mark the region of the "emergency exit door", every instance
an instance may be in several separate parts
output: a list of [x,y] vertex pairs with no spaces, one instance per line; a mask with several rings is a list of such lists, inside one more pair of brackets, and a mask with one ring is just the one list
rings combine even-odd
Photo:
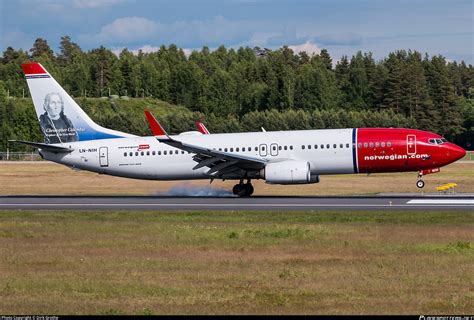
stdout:
[[106,147],[100,147],[99,150],[99,158],[100,166],[103,167],[108,167],[108,148]]
[[406,140],[407,146],[407,155],[416,154],[416,136],[414,135],[407,135],[407,142]]

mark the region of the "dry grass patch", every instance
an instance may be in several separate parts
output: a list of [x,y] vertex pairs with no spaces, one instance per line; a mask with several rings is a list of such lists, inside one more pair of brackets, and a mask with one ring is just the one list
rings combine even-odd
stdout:
[[17,314],[197,314],[330,314],[361,313],[376,314],[397,313],[416,314],[437,313],[464,314],[473,312],[474,227],[474,214],[470,212],[333,212],[171,212],[41,212],[20,211],[0,213],[0,313]]

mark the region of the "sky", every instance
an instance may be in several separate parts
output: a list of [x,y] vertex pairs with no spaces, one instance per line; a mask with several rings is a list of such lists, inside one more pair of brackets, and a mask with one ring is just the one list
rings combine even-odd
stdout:
[[55,52],[59,52],[59,43],[62,36],[69,35],[84,51],[104,46],[118,53],[125,47],[135,52],[141,49],[146,52],[157,50],[160,45],[174,44],[188,52],[205,46],[214,49],[221,45],[232,48],[243,46],[277,49],[285,45],[289,46],[296,52],[304,51],[316,54],[325,47],[336,62],[343,55],[351,56],[358,51],[371,52],[376,59],[383,59],[390,52],[401,49],[410,49],[433,55],[441,54],[450,61],[464,61],[469,64],[474,64],[474,0],[312,0],[226,0],[203,0],[199,1],[181,0],[165,1],[151,0],[0,0],[0,48],[2,52],[8,47],[29,50],[37,37],[44,38]]

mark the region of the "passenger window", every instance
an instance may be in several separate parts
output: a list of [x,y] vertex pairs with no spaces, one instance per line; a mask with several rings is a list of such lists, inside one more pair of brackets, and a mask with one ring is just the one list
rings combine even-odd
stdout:
[[373,141],[372,143],[371,141],[369,145],[372,149],[374,146]]
[[255,147],[255,151],[258,151],[258,147]]
[[144,151],[141,151],[141,156],[144,156]]
[[167,151],[166,150],[162,153],[165,155],[167,155]]
[[236,152],[239,152],[240,148],[238,146],[236,149]]
[[385,147],[385,142],[382,142],[381,145],[381,147]]
[[314,146],[314,149],[318,149],[318,145],[316,143]]
[[175,150],[175,154],[178,154],[180,152],[177,150]]
[[322,143],[320,147],[322,148],[320,149],[324,149],[324,145]]
[[230,152],[233,152],[235,150],[232,148],[230,148]]
[[158,151],[158,155],[161,155],[161,151]]
[[336,143],[335,145],[334,143],[333,148],[335,148],[336,150],[337,147]]
[[378,143],[377,141],[375,144],[376,147],[379,147],[380,145],[379,141]]
[[305,148],[305,146],[303,144],[301,148],[304,150]]
[[276,151],[276,146],[272,146],[272,150],[275,151]]
[[135,152],[135,156],[138,156],[140,154],[137,152]]
[[387,147],[391,147],[391,142],[387,142]]
[[343,148],[343,144],[341,142],[340,147],[341,148]]
[[130,151],[129,156],[133,156],[133,152],[131,152]]
[[362,143],[358,143],[358,148],[362,148]]
[[346,148],[349,148],[350,146],[348,142],[346,145]]
[[290,150],[293,150],[293,146],[289,146]]
[[125,151],[124,156],[125,157],[127,157],[127,153]]
[[226,148],[224,148],[224,151],[227,152],[229,150]]
[[150,154],[149,150],[148,152],[147,150],[146,155],[149,156]]
[[287,146],[284,146],[284,150],[287,150]]
[[308,145],[308,149],[311,149],[311,145]]
[[364,143],[364,148],[367,148],[368,147],[368,143]]
[[248,147],[248,151],[250,152],[251,151],[251,147]]
[[327,143],[326,148],[329,149],[330,147],[329,143],[328,145]]
[[281,151],[282,150],[282,146],[280,146],[277,148]]
[[181,151],[182,154],[185,154],[185,151]]
[[156,155],[156,151],[152,151],[152,155],[155,156]]

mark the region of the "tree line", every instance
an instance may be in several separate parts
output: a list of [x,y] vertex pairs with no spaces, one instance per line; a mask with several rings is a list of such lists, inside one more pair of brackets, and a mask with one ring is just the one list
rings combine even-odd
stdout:
[[[61,39],[58,55],[54,53],[45,39],[37,38],[29,52],[8,47],[3,53],[0,66],[0,90],[1,102],[2,137],[11,135],[11,125],[2,120],[15,115],[6,113],[7,108],[14,113],[18,110],[8,106],[13,104],[8,97],[28,97],[29,93],[21,67],[22,63],[33,60],[42,63],[63,87],[76,99],[95,98],[112,95],[126,96],[164,102],[185,107],[176,109],[192,120],[200,118],[215,132],[238,130],[259,129],[261,123],[267,130],[375,126],[405,126],[435,132],[465,146],[473,140],[474,106],[474,68],[464,62],[448,61],[440,55],[431,56],[410,50],[399,50],[378,61],[369,53],[359,52],[351,57],[345,56],[335,63],[327,50],[311,56],[304,52],[297,54],[285,46],[277,50],[243,47],[236,49],[228,49],[222,46],[213,51],[206,47],[186,55],[177,45],[161,46],[157,52],[134,54],[125,48],[117,55],[105,47],[84,51],[66,35]],[[183,129],[183,121],[172,111],[166,120],[172,128]],[[121,128],[125,131],[133,131],[134,124],[129,123],[130,128]],[[273,128],[274,118],[283,121]],[[111,114],[117,116],[119,109]]]

